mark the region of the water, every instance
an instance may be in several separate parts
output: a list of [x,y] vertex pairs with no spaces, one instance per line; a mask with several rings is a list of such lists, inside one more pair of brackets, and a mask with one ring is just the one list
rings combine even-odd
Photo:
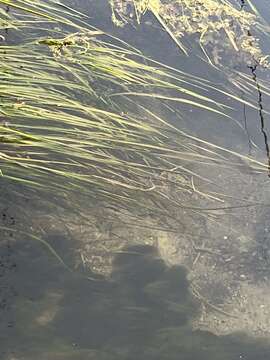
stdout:
[[[1,355],[3,359],[24,358],[30,359],[38,357],[42,359],[114,359],[118,358],[129,359],[143,358],[158,359],[178,359],[180,354],[182,359],[228,359],[237,358],[252,359],[256,357],[263,360],[270,350],[266,341],[248,337],[244,334],[232,334],[225,336],[217,336],[208,331],[192,330],[190,323],[199,313],[199,303],[190,294],[186,268],[180,266],[168,267],[158,256],[154,247],[148,246],[130,246],[114,258],[111,281],[102,280],[94,282],[68,274],[43,255],[41,250],[32,246],[30,251],[25,244],[10,254],[7,247],[5,258],[0,260],[5,267],[6,274],[2,276],[2,292],[5,284],[8,303],[5,307],[2,303]],[[29,250],[35,260],[29,261]]]
[[[160,217],[154,225],[150,214],[146,211],[137,218],[125,211],[92,203],[86,198],[81,200],[79,207],[57,208],[39,199],[38,194],[27,193],[22,186],[16,186],[4,181],[1,185],[1,225],[9,229],[1,230],[0,265],[0,348],[1,360],[28,359],[54,360],[67,359],[124,359],[172,359],[195,360],[267,359],[270,354],[270,293],[269,280],[270,276],[269,215],[268,207],[231,208],[209,212],[173,209],[169,217]],[[267,156],[258,111],[236,103],[213,91],[215,98],[233,105],[232,116],[237,122],[209,113],[185,108],[181,120],[154,101],[155,110],[168,117],[175,126],[203,139],[267,163]],[[78,9],[89,11],[92,23],[111,32],[146,52],[148,56],[185,71],[208,78],[227,90],[233,88],[223,75],[213,69],[198,58],[181,56],[173,43],[164,32],[156,29],[153,17],[147,18],[140,28],[123,31],[112,26],[108,7],[103,3],[77,1]],[[258,174],[243,161],[237,168],[217,167],[203,163],[190,164],[190,168],[209,178],[212,182],[199,184],[195,178],[194,185],[214,197],[226,193],[232,206],[250,202],[269,202],[269,179],[266,173]],[[199,200],[196,195],[189,200],[203,207],[211,207],[211,199]],[[264,0],[257,2],[266,15],[267,5]],[[37,233],[49,246],[28,235]],[[263,108],[268,109],[267,94],[263,94]],[[258,95],[255,90],[251,97],[256,103]],[[270,74],[266,71],[261,75],[267,80]],[[61,260],[52,252],[50,246],[60,255]],[[244,113],[247,121],[248,135],[244,123]],[[269,125],[268,114],[265,118],[267,129]],[[250,146],[249,138],[258,147]],[[269,40],[264,43],[267,51]],[[72,204],[76,200],[70,195]]]

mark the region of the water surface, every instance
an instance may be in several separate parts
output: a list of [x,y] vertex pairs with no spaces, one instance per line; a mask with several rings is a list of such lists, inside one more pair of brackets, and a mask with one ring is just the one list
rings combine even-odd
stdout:
[[[264,360],[270,356],[270,291],[269,282],[270,274],[269,213],[268,206],[232,207],[242,201],[267,204],[269,200],[269,178],[266,172],[258,173],[243,161],[238,167],[215,167],[202,163],[190,164],[190,168],[209,178],[212,182],[201,184],[202,188],[216,196],[220,193],[228,195],[231,208],[210,212],[190,211],[180,208],[174,211],[169,219],[161,216],[154,230],[149,214],[138,220],[130,214],[96,206],[87,199],[81,201],[79,209],[55,207],[29,194],[19,184],[14,193],[14,185],[7,182],[1,184],[0,224],[7,229],[1,230],[0,261],[0,353],[3,360],[42,359],[46,360],[75,359],[138,359],[229,360],[233,359]],[[178,128],[204,140],[251,157],[267,164],[267,153],[258,110],[239,103],[214,90],[207,94],[231,106],[231,119],[191,108],[179,107],[181,118],[156,101],[152,103],[153,109]],[[109,7],[105,1],[98,2],[78,0],[76,4],[80,11],[89,13],[91,24],[116,35],[136,47],[155,60],[212,81],[216,87],[241,96],[227,76],[213,68],[198,56],[185,57],[149,14],[144,17],[141,26],[119,29],[112,25]],[[60,255],[65,265],[51,252],[49,247],[27,235],[23,231],[42,234],[42,239]],[[266,0],[255,2],[266,16],[268,9]],[[262,101],[263,109],[269,111],[268,94],[263,94]],[[258,72],[261,80],[269,81],[269,70]],[[250,98],[258,105],[258,93],[255,86]],[[266,133],[269,127],[269,115],[265,112],[264,116]],[[241,70],[252,78],[252,73],[242,64]],[[267,52],[270,44],[266,36],[263,43]],[[207,199],[197,205],[211,207]],[[12,30],[7,36],[7,41],[14,41]],[[193,54],[201,55],[194,44]]]

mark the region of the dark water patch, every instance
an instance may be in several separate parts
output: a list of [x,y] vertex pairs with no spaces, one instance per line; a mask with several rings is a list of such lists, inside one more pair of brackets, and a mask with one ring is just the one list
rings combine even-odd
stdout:
[[[17,294],[12,300],[9,296],[9,314],[13,314],[14,323],[10,326],[7,320],[1,323],[2,327],[0,342],[3,360],[14,358],[31,360],[37,358],[46,360],[65,359],[102,359],[106,360],[119,359],[127,360],[144,359],[158,359],[208,360],[254,359],[265,360],[270,354],[270,345],[264,340],[250,338],[242,333],[219,337],[207,331],[192,330],[191,320],[199,314],[199,303],[195,301],[189,289],[186,269],[181,266],[168,267],[160,257],[155,248],[150,246],[130,246],[125,248],[115,256],[111,278],[98,281],[90,281],[84,277],[79,278],[67,272],[45,256],[40,249],[24,244],[13,249],[16,256],[16,272],[2,275],[16,290]],[[1,254],[8,260],[8,252]]]
[[135,246],[124,249],[122,253],[116,256],[110,281],[91,284],[85,281],[70,288],[63,299],[62,308],[56,318],[55,325],[61,335],[67,337],[71,343],[76,343],[83,347],[101,347],[107,344],[114,346],[118,344],[129,345],[141,347],[153,333],[156,329],[171,326],[186,324],[191,315],[187,311],[192,312],[197,308],[189,293],[185,269],[180,267],[169,269],[157,255],[154,248],[146,246]]

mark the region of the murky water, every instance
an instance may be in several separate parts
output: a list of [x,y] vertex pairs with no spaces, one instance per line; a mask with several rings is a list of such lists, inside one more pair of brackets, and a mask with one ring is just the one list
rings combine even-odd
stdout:
[[[162,215],[154,225],[149,214],[136,217],[119,209],[96,206],[86,198],[75,208],[55,207],[24,191],[22,187],[3,182],[0,189],[1,199],[0,226],[7,228],[0,231],[0,360],[39,359],[43,360],[77,359],[86,360],[137,359],[230,360],[234,359],[265,360],[270,357],[270,279],[269,206],[236,207],[248,203],[269,203],[269,178],[266,172],[258,173],[244,162],[237,167],[230,168],[201,163],[191,164],[189,168],[199,170],[202,177],[208,177],[212,183],[203,183],[201,189],[215,197],[225,193],[231,208],[223,209],[228,202],[220,202],[220,209],[209,212],[174,209],[169,218]],[[208,94],[233,107],[230,111],[231,120],[212,113],[184,108],[181,119],[154,102],[153,107],[176,127],[217,145],[267,163],[267,153],[258,110],[239,104],[214,90]],[[145,17],[139,28],[118,29],[111,24],[109,7],[103,2],[76,0],[76,6],[83,12],[89,12],[92,24],[116,35],[140,49],[148,56],[186,72],[205,77],[221,89],[242,95],[225,76],[196,56],[184,57],[165,32],[159,29],[151,16]],[[256,2],[267,18],[268,4],[263,0]],[[265,111],[269,111],[268,94],[264,93],[261,100]],[[258,104],[258,92],[255,87],[249,99]],[[270,75],[269,70],[257,74],[267,82]],[[204,202],[200,200],[198,206],[212,207],[207,197]],[[269,114],[264,112],[266,133],[269,127]],[[264,43],[265,51],[269,50],[270,44],[266,37]],[[252,79],[252,74],[243,66],[245,72]],[[8,36],[12,42],[12,31]],[[39,234],[38,238],[29,235]]]

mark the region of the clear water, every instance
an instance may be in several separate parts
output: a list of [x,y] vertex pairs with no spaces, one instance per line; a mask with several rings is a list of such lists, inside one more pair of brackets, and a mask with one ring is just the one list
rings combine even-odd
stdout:
[[[2,182],[1,187],[1,225],[12,229],[0,231],[0,360],[42,359],[46,360],[70,359],[121,360],[167,360],[230,360],[234,359],[265,360],[270,357],[270,285],[269,209],[265,207],[238,208],[203,216],[178,209],[182,223],[175,234],[143,228],[134,220],[123,217],[112,219],[104,212],[87,203],[87,199],[80,205],[83,217],[69,209],[59,210],[43,204],[40,209],[38,199],[18,196],[20,187],[10,195],[10,184]],[[164,32],[157,29],[151,16],[137,29],[120,30],[112,26],[108,7],[102,2],[78,0],[75,5],[83,11],[89,11],[91,23],[111,32],[144,51],[148,56],[187,72],[206,77],[224,88],[231,89],[232,85],[221,75],[198,58],[181,56],[173,43]],[[215,144],[267,162],[264,140],[257,111],[233,104],[232,116],[236,122],[197,111],[190,112],[180,121],[171,116],[170,121],[180,128]],[[269,196],[269,179],[267,174],[255,174],[247,165],[237,169],[202,167],[202,174],[207,173],[213,181],[210,188],[214,191],[250,201],[267,203]],[[43,239],[54,248],[69,267],[65,268],[43,244],[17,230],[30,230],[43,233]],[[266,17],[269,12],[267,1],[256,1]],[[204,252],[189,251],[191,241]],[[268,96],[263,97],[264,110],[269,110]],[[267,81],[270,73],[265,71],[261,76]],[[91,257],[92,271],[99,269],[93,274],[87,265]],[[270,128],[268,114],[265,118],[266,129]],[[248,135],[244,127],[244,113],[247,121]],[[110,276],[100,270],[105,267],[110,270]],[[270,48],[269,40],[265,40],[265,51]],[[103,247],[96,246],[94,240],[98,240]],[[250,147],[249,138],[257,145]],[[201,296],[196,297],[196,288]],[[255,102],[258,95],[254,92]],[[8,35],[12,42],[12,33]],[[226,100],[222,96],[217,100]]]

